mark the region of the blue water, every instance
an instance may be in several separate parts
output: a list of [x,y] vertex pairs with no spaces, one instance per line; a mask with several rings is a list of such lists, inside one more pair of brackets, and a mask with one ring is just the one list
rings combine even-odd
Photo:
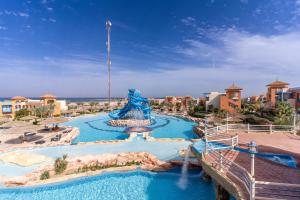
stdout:
[[[276,163],[288,166],[288,167],[297,168],[297,163],[293,156],[285,154],[281,154],[267,153],[263,152],[265,153],[255,153],[256,156],[261,158],[269,160]],[[218,150],[231,149],[231,147],[225,144],[220,143],[216,142],[209,142],[209,146],[214,148],[214,150]],[[193,144],[193,148],[199,153],[202,153],[205,149],[205,142],[202,140],[199,141]],[[249,151],[250,150],[237,147],[235,147],[234,150],[246,153],[249,153]]]
[[191,174],[188,177],[188,186],[186,190],[182,190],[176,185],[180,177],[180,173],[172,172],[168,172],[154,173],[142,171],[132,171],[134,172],[115,173],[111,173],[90,177],[80,178],[62,183],[43,186],[26,188],[4,189],[0,189],[0,199],[11,200],[51,200],[49,199],[80,200],[100,199],[107,200],[170,200],[168,199],[177,200],[202,200],[200,199],[211,200],[215,198],[212,184],[203,182],[199,175]]
[[[76,127],[80,128],[80,134],[72,143],[85,142],[90,142],[100,140],[123,140],[128,138],[128,134],[124,133],[124,127],[114,127],[107,124],[107,121],[110,119],[107,114],[99,114],[99,115],[88,117],[81,117],[71,121],[64,123],[64,125]],[[159,115],[155,115],[153,122],[149,127],[153,130],[150,135],[156,138],[177,138],[190,139],[197,138],[197,135],[193,133],[193,127],[196,123],[179,118],[169,116]]]
[[114,127],[107,124],[107,122],[110,118],[105,114],[102,114],[93,116],[85,117],[81,117],[71,121],[65,123],[63,124],[69,126],[78,127],[80,130],[80,134],[73,142],[73,143],[84,142],[90,142],[100,140],[122,140],[128,138],[128,134],[124,133],[124,127]]
[[[272,161],[277,163],[280,164],[288,166],[288,167],[297,168],[297,163],[293,156],[286,154],[281,154],[267,153],[264,152],[260,153],[255,153],[255,156]],[[241,152],[244,152],[249,153],[249,150],[236,147],[235,146],[235,150],[237,150]]]
[[[178,153],[180,149],[185,149],[192,143],[188,141],[172,142],[162,142],[139,140],[134,140],[132,141],[119,143],[99,144],[80,145],[60,146],[46,147],[34,148],[30,148],[14,150],[14,152],[25,153],[32,154],[32,153],[46,156],[52,158],[52,162],[49,162],[52,164],[57,157],[61,157],[64,153],[71,157],[89,155],[98,155],[108,153],[135,152],[148,152],[154,155],[159,159],[165,161],[177,159],[181,159]],[[32,166],[26,167],[19,166],[14,164],[8,164],[0,162],[0,176],[9,176],[7,177],[21,176],[47,164],[48,163],[43,163]],[[5,153],[0,153],[0,155],[5,155]]]

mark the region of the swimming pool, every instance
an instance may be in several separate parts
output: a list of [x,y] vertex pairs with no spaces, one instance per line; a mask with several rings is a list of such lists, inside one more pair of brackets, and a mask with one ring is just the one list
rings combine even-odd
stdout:
[[[297,168],[297,163],[293,156],[285,154],[277,154],[264,152],[260,153],[259,154],[258,152],[254,154],[258,157],[265,159],[284,165],[289,166],[287,167]],[[210,147],[214,147],[215,150],[219,150],[223,149],[224,150],[228,149],[232,149],[232,147],[225,144],[220,143],[216,142],[209,142],[209,145]],[[202,153],[205,149],[205,142],[202,140],[199,141],[193,144],[193,147],[198,153]],[[246,153],[249,153],[249,150],[247,149],[236,147],[235,146],[233,150]]]
[[181,189],[176,185],[180,177],[180,173],[172,172],[163,172],[157,173],[141,171],[137,170],[137,171],[118,173],[109,173],[95,176],[76,179],[62,183],[35,187],[4,189],[0,189],[0,199],[13,200],[38,200],[42,199],[46,200],[55,199],[87,199],[98,199],[113,200],[120,199],[124,200],[128,199],[133,200],[148,200],[165,199],[182,200],[180,199],[198,200],[202,199],[209,200],[215,198],[212,184],[202,181],[198,174],[193,173],[188,175],[188,186],[185,191]]
[[[122,140],[128,138],[128,134],[124,132],[125,127],[114,127],[107,124],[107,121],[111,119],[109,117],[106,113],[88,117],[81,117],[71,121],[64,123],[64,125],[69,126],[78,127],[80,130],[80,135],[72,141],[73,143],[84,142],[89,142],[101,140]],[[193,139],[198,137],[193,131],[194,122],[189,121],[179,118],[170,116],[160,115],[154,115],[155,118],[152,124],[148,127],[152,129],[151,136],[157,138],[174,138]]]

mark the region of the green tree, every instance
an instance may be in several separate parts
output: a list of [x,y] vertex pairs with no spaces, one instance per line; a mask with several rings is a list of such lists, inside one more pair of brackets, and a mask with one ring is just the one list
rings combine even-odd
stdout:
[[276,109],[275,124],[281,125],[285,125],[290,124],[292,123],[293,113],[293,109],[289,103],[285,102],[280,102],[276,105]]
[[19,119],[26,116],[30,115],[30,111],[26,109],[21,109],[15,112],[15,118],[18,119]]
[[45,180],[50,178],[50,174],[49,171],[44,171],[40,176],[40,180]]
[[58,158],[56,159],[54,164],[55,172],[56,174],[60,174],[66,170],[68,163],[66,159],[67,159],[67,155],[65,153],[62,158]]
[[180,102],[176,102],[176,111],[180,111],[181,107],[181,103]]

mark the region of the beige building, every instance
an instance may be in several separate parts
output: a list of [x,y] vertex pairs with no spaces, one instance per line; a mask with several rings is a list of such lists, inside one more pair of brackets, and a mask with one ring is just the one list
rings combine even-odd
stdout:
[[48,94],[46,95],[41,96],[39,100],[35,100],[29,99],[25,97],[19,96],[12,97],[11,100],[7,100],[2,102],[0,102],[0,116],[4,116],[12,118],[14,118],[16,112],[22,109],[25,109],[31,111],[35,108],[42,107],[42,106],[53,105],[54,107],[54,111],[52,115],[57,116],[61,115],[61,112],[67,110],[66,101],[64,100],[58,100],[55,96]]

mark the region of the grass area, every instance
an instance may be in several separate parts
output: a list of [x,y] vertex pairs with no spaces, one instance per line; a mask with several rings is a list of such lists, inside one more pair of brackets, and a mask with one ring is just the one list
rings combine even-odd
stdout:
[[103,166],[104,165],[101,165],[97,162],[96,164],[90,165],[86,165],[82,167],[80,167],[77,169],[77,173],[83,173],[89,171],[93,171],[105,169],[109,168],[120,167],[131,166],[135,165],[139,165],[142,163],[134,161],[133,161],[120,165],[116,164]]

